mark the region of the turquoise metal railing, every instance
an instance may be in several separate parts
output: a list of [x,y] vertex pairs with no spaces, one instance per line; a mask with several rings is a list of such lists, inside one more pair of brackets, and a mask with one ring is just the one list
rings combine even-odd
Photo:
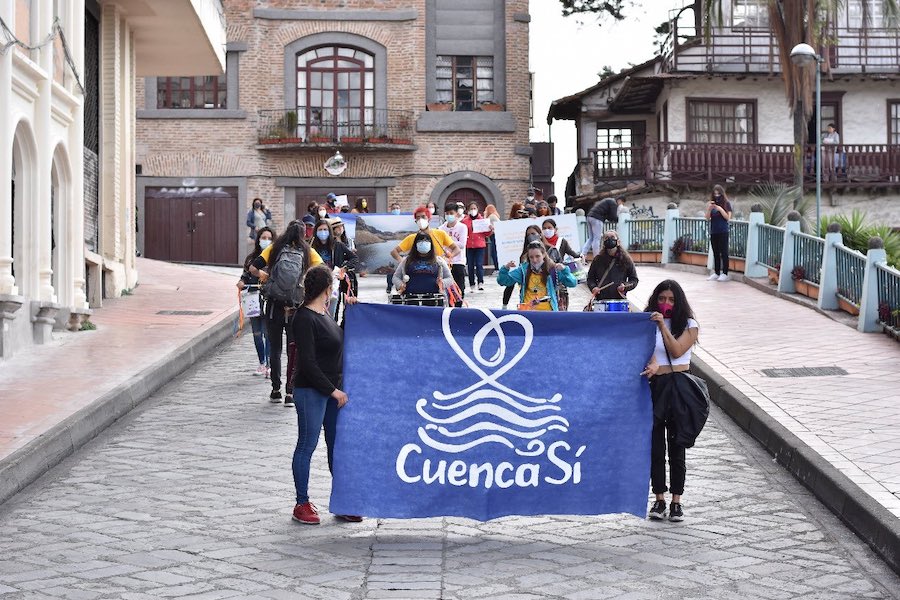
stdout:
[[679,217],[674,219],[676,252],[687,252],[704,254],[708,253],[709,246],[708,235],[708,221],[704,218],[689,218]]
[[837,295],[849,303],[859,307],[862,293],[866,262],[866,255],[842,245],[835,245],[836,255]]
[[882,264],[876,264],[878,295],[878,322],[889,328],[900,331],[900,271]]
[[629,251],[661,251],[664,233],[665,223],[664,219],[636,219],[628,222],[629,234]]
[[746,258],[746,253],[747,241],[749,233],[749,221],[729,220],[729,257],[734,258]]
[[783,248],[785,230],[783,228],[766,224],[760,224],[758,234],[758,263],[769,268],[778,268],[780,265]]
[[824,249],[824,239],[804,233],[793,233],[794,255],[794,263],[793,268],[802,267],[802,279],[818,285],[820,283],[822,262]]

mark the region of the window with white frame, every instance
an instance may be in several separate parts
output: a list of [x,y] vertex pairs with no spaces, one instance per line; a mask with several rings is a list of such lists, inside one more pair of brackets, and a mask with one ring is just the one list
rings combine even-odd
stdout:
[[884,11],[884,0],[850,0],[846,3],[847,27],[851,29],[876,28],[881,28],[887,26],[887,20]]
[[768,5],[768,0],[733,0],[732,11],[732,28],[763,28],[768,27],[769,22]]
[[752,144],[756,142],[756,106],[754,101],[743,101],[717,100],[688,100],[687,142],[696,143],[743,144]]

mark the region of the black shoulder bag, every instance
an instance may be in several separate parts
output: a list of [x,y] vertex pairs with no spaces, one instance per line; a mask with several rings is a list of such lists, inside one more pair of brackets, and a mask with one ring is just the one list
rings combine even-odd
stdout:
[[[707,383],[701,378],[685,371],[673,371],[668,378],[667,385],[661,391],[664,396],[663,401],[663,417],[666,423],[675,430],[674,443],[678,446],[685,448],[692,447],[706,423],[709,413],[709,405],[710,401]],[[664,348],[671,368],[672,359],[663,339]]]

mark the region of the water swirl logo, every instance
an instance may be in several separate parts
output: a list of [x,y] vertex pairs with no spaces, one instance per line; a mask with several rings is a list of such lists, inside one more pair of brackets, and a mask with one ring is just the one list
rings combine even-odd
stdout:
[[[497,317],[487,310],[480,311],[487,317],[487,323],[481,327],[472,339],[472,357],[465,352],[454,337],[450,327],[451,309],[444,309],[442,317],[442,331],[450,347],[478,378],[477,382],[462,390],[452,393],[434,392],[432,403],[422,397],[416,404],[417,413],[429,423],[418,430],[419,439],[427,446],[446,453],[459,453],[484,443],[499,443],[515,450],[520,456],[536,456],[545,452],[545,444],[540,438],[551,430],[568,431],[569,422],[559,414],[561,395],[557,393],[550,398],[535,398],[511,389],[497,380],[514,368],[530,349],[534,336],[533,326],[524,316],[516,314]],[[523,344],[519,351],[507,361],[507,343],[503,325],[508,323],[520,326],[523,332]],[[498,343],[496,351],[489,359],[482,354],[485,342],[491,334],[496,335]]]
[[[464,389],[449,393],[434,390],[431,401],[421,397],[415,404],[416,413],[427,422],[416,430],[422,445],[444,454],[456,455],[486,444],[499,444],[512,450],[515,455],[537,461],[542,455],[561,472],[558,477],[544,476],[543,481],[557,485],[571,481],[577,484],[581,478],[581,464],[568,455],[573,447],[561,439],[548,444],[542,439],[568,432],[570,423],[561,413],[561,394],[557,393],[548,398],[534,397],[513,389],[498,380],[508,373],[526,356],[534,340],[533,324],[522,314],[509,314],[499,317],[486,310],[480,310],[487,322],[472,337],[472,354],[468,354],[454,337],[450,323],[453,308],[442,312],[442,332],[450,347],[476,377],[476,381]],[[454,485],[480,485],[482,473],[486,487],[495,484],[499,487],[520,486],[538,486],[541,464],[522,463],[523,458],[510,462],[467,464],[459,460],[438,460],[435,467],[430,457],[423,461],[421,475],[410,475],[407,467],[413,454],[424,455],[425,449],[417,444],[406,444],[398,454],[396,466],[398,476],[407,483],[423,481],[427,484],[448,482]],[[505,325],[522,328],[522,345],[516,353],[511,350],[503,329]],[[483,354],[489,336],[496,336],[495,350],[489,358]],[[586,447],[581,445],[573,454],[576,460]],[[504,472],[514,473],[514,477],[504,481]]]

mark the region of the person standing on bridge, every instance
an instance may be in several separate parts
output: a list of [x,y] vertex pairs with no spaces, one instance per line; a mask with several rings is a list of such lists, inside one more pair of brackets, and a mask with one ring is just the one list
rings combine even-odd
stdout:
[[714,267],[714,272],[707,279],[723,282],[729,280],[729,224],[732,214],[732,207],[721,185],[715,185],[706,211],[706,217],[709,221],[710,241],[712,248]]
[[[684,518],[681,500],[684,490],[686,475],[685,448],[676,444],[674,423],[665,419],[665,415],[670,412],[666,408],[670,396],[669,387],[672,373],[689,371],[693,346],[699,337],[699,327],[681,286],[675,280],[665,280],[656,286],[648,301],[645,311],[651,313],[650,318],[657,326],[655,349],[651,360],[643,374],[649,376],[654,416],[651,438],[651,487],[656,499],[649,512],[650,520],[663,520],[666,515],[665,493],[669,491],[672,495],[668,516],[670,521],[679,522]],[[670,487],[666,487],[666,453],[668,449]]]
[[[295,404],[298,420],[298,438],[293,457],[292,469],[296,492],[296,503],[291,517],[297,522],[313,525],[321,523],[318,510],[309,498],[308,489],[311,458],[318,443],[319,432],[324,428],[329,470],[333,472],[333,454],[338,410],[348,402],[348,395],[342,390],[343,352],[343,331],[330,315],[328,308],[334,282],[331,270],[327,265],[319,265],[308,270],[304,276],[304,300],[291,323],[292,336],[297,342],[297,366],[294,377]],[[363,521],[359,516],[335,515],[345,521],[356,522]],[[347,304],[356,303],[355,298],[348,296],[344,299]]]

